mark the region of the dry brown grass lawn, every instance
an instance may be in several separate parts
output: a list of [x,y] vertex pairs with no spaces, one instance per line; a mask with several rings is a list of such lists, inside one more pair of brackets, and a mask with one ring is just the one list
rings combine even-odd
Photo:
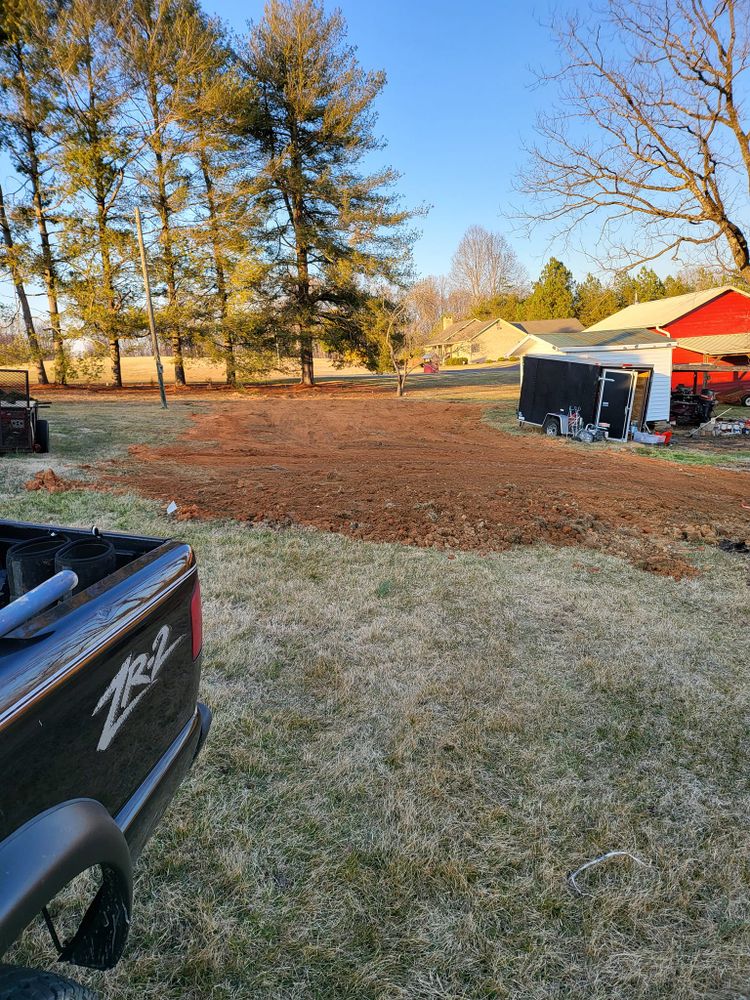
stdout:
[[[121,360],[122,379],[125,385],[142,384],[157,384],[155,363],[152,357],[137,357],[123,356]],[[205,358],[185,358],[186,379],[188,383],[203,383],[210,382],[221,385],[225,380],[225,369],[222,363]],[[100,385],[111,384],[111,365],[106,359],[101,366],[101,370],[92,374],[83,369],[70,379],[72,384],[89,384]],[[336,369],[330,362],[316,359],[316,369],[321,377],[343,373],[351,375],[367,374],[367,370],[360,366],[350,366],[344,369]],[[164,379],[167,384],[174,384],[174,365],[172,356],[164,356],[162,360],[164,368]],[[46,365],[49,378],[53,378],[55,369],[54,362],[47,360]],[[19,365],[18,368],[26,368],[35,378],[35,368],[30,365]],[[271,373],[271,377],[282,377],[282,372]],[[290,369],[292,375],[297,374],[292,363]]]
[[[695,550],[703,575],[680,583],[641,572],[619,560],[573,549],[528,548],[488,557],[355,542],[313,531],[270,531],[227,522],[178,526],[197,551],[202,570],[206,628],[204,697],[215,710],[215,728],[199,762],[139,865],[134,923],[126,958],[112,974],[81,974],[109,1000],[235,1000],[241,998],[575,998],[579,1000],[738,998],[748,995],[748,718],[747,561],[705,548]],[[3,497],[4,515],[166,534],[175,529],[151,505],[129,498],[88,494],[18,495],[9,479]],[[624,861],[586,875],[587,898],[572,895],[565,876],[584,861],[612,848],[632,851],[649,864],[643,870]],[[52,962],[42,929],[36,926],[24,938],[16,958]]]

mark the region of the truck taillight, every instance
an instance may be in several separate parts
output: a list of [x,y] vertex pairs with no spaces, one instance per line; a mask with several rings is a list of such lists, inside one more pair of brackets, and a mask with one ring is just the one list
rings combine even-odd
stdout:
[[192,596],[190,606],[190,612],[192,639],[192,656],[195,660],[200,653],[202,648],[202,618],[201,595],[200,583],[197,579]]

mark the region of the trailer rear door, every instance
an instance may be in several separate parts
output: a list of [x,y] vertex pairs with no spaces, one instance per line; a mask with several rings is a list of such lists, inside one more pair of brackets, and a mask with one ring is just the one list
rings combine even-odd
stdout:
[[622,440],[626,438],[633,401],[635,372],[612,369],[604,369],[602,373],[602,384],[597,415],[597,423],[604,423],[609,425],[608,438],[615,440]]

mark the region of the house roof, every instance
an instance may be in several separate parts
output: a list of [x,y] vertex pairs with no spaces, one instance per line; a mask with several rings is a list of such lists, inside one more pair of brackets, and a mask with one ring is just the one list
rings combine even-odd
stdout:
[[718,288],[704,290],[631,305],[590,326],[589,331],[628,328],[659,327],[672,322],[730,291],[734,291],[750,299],[748,293],[731,285],[726,285]]
[[444,329],[437,331],[433,336],[427,346],[434,346],[446,344],[453,342],[458,336],[460,331],[479,321],[469,319],[455,322]]
[[584,330],[582,325],[577,318],[560,318],[558,319],[552,319],[532,321],[525,321],[513,322],[513,326],[526,333],[534,335],[541,334],[574,332]]
[[497,318],[489,320],[465,320],[457,322],[436,334],[427,346],[448,346],[461,342],[472,341],[492,327],[504,321]]
[[663,346],[674,343],[673,339],[646,329],[630,329],[626,330],[586,331],[544,334],[531,334],[524,338],[515,346],[514,351],[531,338],[542,344],[551,346],[561,351],[580,348],[641,346],[650,345]]
[[703,354],[717,355],[728,354],[739,354],[750,353],[750,332],[740,333],[702,336],[677,339],[680,347]]

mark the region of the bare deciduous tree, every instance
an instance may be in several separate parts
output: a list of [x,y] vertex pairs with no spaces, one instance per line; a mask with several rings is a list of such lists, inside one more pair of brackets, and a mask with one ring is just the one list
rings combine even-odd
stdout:
[[521,190],[541,196],[541,211],[533,210],[533,220],[559,221],[561,233],[574,225],[598,220],[613,264],[629,267],[670,253],[676,258],[683,251],[710,250],[747,280],[750,276],[747,217],[750,189],[750,116],[742,100],[750,64],[750,0],[607,0],[602,13],[592,12],[585,22],[575,17],[555,26],[563,62],[562,70],[542,78],[559,86],[560,103],[538,119],[539,142],[531,147],[531,167],[521,180]]
[[430,334],[440,321],[442,316],[450,311],[452,307],[446,280],[444,276],[435,276],[431,275],[417,281],[411,288],[409,294],[410,305],[414,324],[417,330],[425,337]]
[[502,234],[491,232],[479,225],[472,225],[466,231],[460,242],[452,259],[450,281],[454,288],[468,292],[470,306],[487,299],[516,290],[524,281],[525,275],[513,249]]

